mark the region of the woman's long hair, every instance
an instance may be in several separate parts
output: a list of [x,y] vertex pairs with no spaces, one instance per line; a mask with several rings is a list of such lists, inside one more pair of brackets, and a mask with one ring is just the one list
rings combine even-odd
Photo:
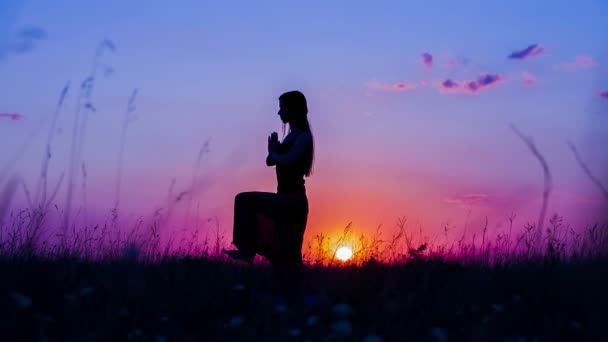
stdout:
[[[291,91],[284,93],[279,97],[279,101],[282,101],[287,108],[291,115],[290,126],[290,131],[293,126],[310,133],[312,137],[311,127],[307,117],[308,111],[307,102],[304,94],[299,91]],[[305,165],[305,174],[308,178],[312,174],[314,161],[314,136],[313,138],[313,143]]]

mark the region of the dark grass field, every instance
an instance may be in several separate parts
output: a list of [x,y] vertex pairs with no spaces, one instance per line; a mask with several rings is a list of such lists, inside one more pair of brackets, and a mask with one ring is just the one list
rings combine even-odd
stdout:
[[308,266],[299,274],[296,287],[289,292],[263,263],[249,266],[211,258],[183,258],[154,263],[139,263],[126,261],[84,262],[73,259],[46,260],[38,258],[20,260],[5,258],[0,263],[0,330],[4,341],[202,341],[481,341],[608,341],[608,261],[603,258],[577,263],[543,259],[500,266],[465,265],[436,258],[420,258],[393,265],[371,262],[346,267]]

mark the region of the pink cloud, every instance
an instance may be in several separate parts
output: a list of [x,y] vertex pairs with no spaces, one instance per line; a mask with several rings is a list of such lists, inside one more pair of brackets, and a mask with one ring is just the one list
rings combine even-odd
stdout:
[[425,67],[430,69],[432,67],[433,63],[433,57],[430,53],[426,52],[424,52],[421,57],[421,62]]
[[497,74],[485,74],[480,76],[474,81],[467,81],[463,82],[465,90],[469,92],[476,93],[476,92],[490,87],[496,85],[502,81],[503,77]]
[[483,90],[494,86],[502,82],[504,79],[501,75],[495,74],[482,74],[475,80],[470,81],[468,80],[458,82],[448,79],[444,81],[439,84],[439,88],[440,92],[444,93],[448,92],[449,93],[459,92],[471,94],[475,94]]
[[392,84],[380,83],[373,81],[368,84],[369,88],[379,89],[389,91],[399,91],[412,90],[418,87],[415,83],[407,82],[400,82]]
[[531,86],[536,84],[537,83],[537,79],[536,76],[530,73],[526,72],[522,72],[521,76],[522,78],[522,83],[527,86]]
[[533,44],[524,49],[515,51],[511,53],[508,57],[508,58],[513,59],[525,59],[531,57],[536,56],[542,53],[545,49],[537,44]]
[[450,79],[445,79],[447,80],[443,81],[439,84],[439,88],[441,92],[453,92],[457,91],[460,85],[456,82]]
[[429,85],[429,81],[430,80],[424,79],[420,81],[421,86],[425,87]]
[[588,56],[577,56],[573,62],[566,62],[560,63],[555,66],[558,69],[571,71],[581,69],[588,69],[593,67],[597,65],[592,57]]
[[492,202],[489,195],[481,193],[472,193],[470,194],[458,195],[442,199],[444,203],[455,205],[462,207],[479,206],[489,206]]
[[8,118],[15,121],[17,120],[21,120],[23,117],[23,115],[16,113],[0,113],[0,118]]
[[608,91],[601,91],[598,95],[603,98],[606,99],[608,99]]

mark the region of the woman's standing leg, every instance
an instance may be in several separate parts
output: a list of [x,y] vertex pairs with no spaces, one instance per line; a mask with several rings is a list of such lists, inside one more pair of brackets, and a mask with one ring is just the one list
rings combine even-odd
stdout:
[[303,238],[306,227],[309,210],[307,198],[305,194],[297,194],[290,197],[290,214],[287,220],[287,225],[281,228],[285,229],[276,233],[283,236],[283,243],[285,247],[284,252],[284,258],[288,267],[292,269],[298,269],[302,264],[302,256],[301,251],[303,242]]
[[277,237],[281,242],[281,247],[276,258],[273,263],[273,268],[278,281],[283,290],[288,297],[297,294],[300,288],[300,272],[303,265],[301,252],[304,233],[307,223],[308,211],[309,211],[307,198],[305,194],[295,194],[285,198],[287,203],[285,211],[290,214],[279,218],[280,223],[277,228]]

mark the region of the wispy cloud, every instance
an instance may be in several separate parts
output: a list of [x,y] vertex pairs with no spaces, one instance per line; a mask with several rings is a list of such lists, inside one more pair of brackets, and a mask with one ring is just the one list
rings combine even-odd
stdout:
[[47,37],[47,31],[41,28],[32,26],[23,28],[16,33],[4,46],[0,46],[0,60],[11,54],[19,55],[31,52],[34,49],[38,42],[45,40]]
[[604,90],[606,91],[601,91],[598,95],[603,98],[606,99],[608,99],[608,90]]
[[47,35],[46,31],[39,27],[29,27],[20,30],[17,34],[15,41],[11,47],[14,52],[18,54],[26,53],[32,51],[38,41],[46,40]]
[[370,88],[383,90],[388,91],[401,91],[412,90],[418,87],[416,83],[406,82],[400,82],[392,84],[384,83],[380,83],[373,81],[368,84]]
[[488,206],[493,202],[488,194],[478,193],[470,193],[472,194],[457,195],[450,197],[444,198],[443,201],[445,203],[467,208],[473,206]]
[[600,203],[600,200],[598,199],[582,193],[573,192],[571,191],[557,190],[552,192],[552,198],[557,198],[569,202],[573,204],[589,204]]
[[536,56],[544,52],[544,48],[540,46],[537,44],[533,44],[522,50],[518,50],[511,53],[508,57],[508,58],[513,59],[525,59],[531,57]]
[[454,58],[450,58],[447,62],[443,64],[443,67],[450,70],[460,66],[466,66],[470,64],[471,60],[468,58],[460,56]]
[[439,88],[440,92],[445,93],[454,93],[456,92],[472,94],[476,94],[481,91],[494,86],[500,83],[504,80],[503,76],[496,74],[482,74],[475,80],[466,80],[458,82],[450,79],[446,79],[439,84]]
[[427,68],[429,69],[432,68],[433,64],[433,57],[430,53],[426,52],[425,52],[421,55],[420,60],[420,62]]
[[522,80],[522,83],[527,86],[532,86],[536,84],[537,82],[537,80],[536,76],[530,73],[526,72],[522,72],[521,76]]
[[20,120],[23,118],[23,115],[16,113],[0,113],[0,118],[7,118],[15,121]]
[[593,58],[589,56],[579,55],[581,56],[576,56],[574,61],[570,62],[563,62],[555,65],[555,69],[571,71],[581,69],[588,69],[592,68],[597,65]]

